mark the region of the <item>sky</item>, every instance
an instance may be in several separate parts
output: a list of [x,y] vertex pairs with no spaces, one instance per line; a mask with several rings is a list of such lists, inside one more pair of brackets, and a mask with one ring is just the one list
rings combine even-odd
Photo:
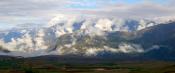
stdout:
[[35,24],[47,24],[47,22],[59,14],[87,15],[92,16],[103,16],[108,17],[127,18],[151,18],[158,17],[171,16],[175,16],[175,4],[175,0],[0,0],[0,28],[3,29],[9,28],[20,24],[30,24],[28,23]]

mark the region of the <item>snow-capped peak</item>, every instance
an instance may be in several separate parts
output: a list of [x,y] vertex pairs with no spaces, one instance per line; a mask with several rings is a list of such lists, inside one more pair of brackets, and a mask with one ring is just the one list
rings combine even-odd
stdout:
[[[60,36],[68,33],[72,33],[78,30],[86,30],[90,32],[91,30],[95,30],[92,32],[99,31],[105,31],[109,32],[114,31],[133,31],[138,30],[139,24],[140,26],[140,21],[134,20],[130,20],[111,18],[98,18],[85,16],[73,15],[67,15],[59,14],[59,15],[55,17],[49,21],[48,26],[49,28],[53,28],[54,30],[57,34],[57,36]],[[144,28],[147,24],[145,21],[144,26]]]
[[[70,34],[75,33],[78,35],[87,35],[91,37],[98,36],[104,37],[106,33],[110,32],[121,31],[131,32],[141,30],[146,28],[149,27],[160,24],[161,23],[167,23],[175,20],[175,17],[165,17],[149,19],[129,19],[109,18],[104,18],[106,17],[101,18],[77,15],[70,15],[58,14],[58,15],[49,21],[47,25],[49,27],[42,28],[38,28],[37,30],[25,28],[18,28],[9,30],[5,32],[1,33],[3,35],[0,35],[0,46],[2,46],[6,49],[10,51],[30,52],[41,50],[47,50],[55,47],[55,46],[57,42],[58,38],[66,34]],[[79,37],[76,38],[79,39]],[[91,49],[90,52],[92,52]]]

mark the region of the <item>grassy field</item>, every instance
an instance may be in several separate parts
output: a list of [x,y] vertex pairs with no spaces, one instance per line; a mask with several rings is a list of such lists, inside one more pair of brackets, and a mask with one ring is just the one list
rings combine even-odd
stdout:
[[13,59],[7,59],[5,60],[0,60],[0,73],[175,73],[175,62],[156,61],[126,61],[120,62],[106,63],[88,64],[84,63],[80,64],[76,63],[77,64],[71,63],[62,63],[54,61],[50,61],[34,60],[33,60]]

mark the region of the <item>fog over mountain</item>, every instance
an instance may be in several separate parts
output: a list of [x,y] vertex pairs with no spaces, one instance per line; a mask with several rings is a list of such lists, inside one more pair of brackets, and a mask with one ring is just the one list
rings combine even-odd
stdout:
[[[175,47],[171,44],[173,43],[165,44],[164,45],[164,41],[171,42],[173,42],[172,41],[168,39],[173,39],[175,35],[174,36],[175,31],[173,29],[175,23],[173,23],[174,19],[174,17],[164,17],[145,19],[125,19],[115,18],[99,17],[85,16],[71,15],[67,15],[59,14],[59,15],[49,21],[48,24],[43,26],[35,24],[25,24],[29,26],[24,26],[20,25],[11,29],[5,30],[0,32],[0,54],[3,55],[22,56],[27,57],[45,55],[68,55],[75,54],[73,55],[92,56],[96,56],[100,54],[109,53],[116,54],[120,53],[124,54],[143,53],[158,49],[163,46],[173,48]],[[169,32],[169,34],[164,35],[168,35],[164,37],[160,37],[161,41],[157,38],[156,37],[160,35],[163,35]],[[153,36],[153,38],[152,38],[148,36]],[[153,42],[157,40],[159,42]],[[157,30],[159,29],[160,31]],[[166,38],[164,39],[161,38]],[[153,41],[150,40],[155,40]]]

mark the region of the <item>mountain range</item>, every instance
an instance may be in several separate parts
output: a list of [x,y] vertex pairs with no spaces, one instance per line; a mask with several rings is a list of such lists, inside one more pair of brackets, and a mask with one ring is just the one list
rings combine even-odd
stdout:
[[118,59],[140,58],[141,59],[166,59],[175,60],[175,47],[174,43],[175,39],[175,23],[172,19],[161,21],[159,21],[164,19],[128,19],[106,18],[98,18],[78,16],[60,15],[48,22],[48,25],[32,27],[32,26],[14,28],[9,30],[1,31],[0,36],[0,54],[3,55],[17,56],[28,57],[33,57],[47,55],[70,56],[97,57],[107,58],[112,57]]

